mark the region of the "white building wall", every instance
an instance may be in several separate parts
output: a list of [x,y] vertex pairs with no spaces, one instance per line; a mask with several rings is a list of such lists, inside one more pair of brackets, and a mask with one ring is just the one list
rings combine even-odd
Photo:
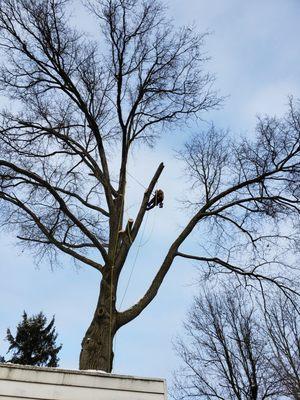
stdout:
[[166,385],[164,380],[107,374],[94,371],[83,371],[65,370],[53,368],[45,368],[15,365],[11,364],[0,364],[0,399],[15,400],[19,399],[28,400],[166,400]]

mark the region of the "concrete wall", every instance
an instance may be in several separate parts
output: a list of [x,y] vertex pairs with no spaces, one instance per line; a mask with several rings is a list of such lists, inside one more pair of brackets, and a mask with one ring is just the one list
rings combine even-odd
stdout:
[[25,366],[19,366],[11,364],[0,364],[0,399],[15,400],[19,399],[30,400],[36,399],[41,400],[150,400],[166,400],[166,385],[164,380],[133,377],[101,373],[94,371],[83,371],[64,370],[52,368],[45,368]]

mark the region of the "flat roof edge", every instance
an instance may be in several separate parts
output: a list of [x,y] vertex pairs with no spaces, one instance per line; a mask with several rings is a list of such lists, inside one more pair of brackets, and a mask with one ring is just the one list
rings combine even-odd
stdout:
[[130,375],[124,375],[109,373],[104,372],[95,370],[79,370],[69,369],[50,367],[41,367],[25,365],[8,363],[0,363],[0,368],[20,369],[24,370],[33,371],[39,371],[51,373],[58,373],[91,376],[100,376],[108,378],[129,379],[145,381],[160,382],[165,382],[165,379],[161,378],[149,377],[142,377]]

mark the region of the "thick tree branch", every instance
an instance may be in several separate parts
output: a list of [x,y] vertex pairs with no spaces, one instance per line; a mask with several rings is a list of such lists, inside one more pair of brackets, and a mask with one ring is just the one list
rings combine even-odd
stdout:
[[203,262],[214,265],[217,264],[227,269],[231,272],[235,273],[242,276],[255,279],[259,281],[265,281],[273,284],[279,288],[279,289],[285,293],[288,292],[295,294],[297,294],[297,291],[288,286],[282,282],[278,281],[278,277],[271,277],[267,275],[261,274],[256,272],[258,266],[254,266],[253,268],[248,271],[238,266],[232,264],[221,259],[217,257],[205,257],[192,255],[180,252],[177,252],[176,256],[197,261]]
[[85,264],[90,266],[96,269],[102,273],[104,273],[104,269],[102,265],[99,264],[85,256],[78,253],[62,244],[59,240],[58,242],[43,223],[42,223],[40,218],[28,207],[21,201],[18,198],[9,196],[1,191],[0,193],[0,198],[23,210],[28,215],[43,234],[49,241],[49,244],[56,246],[60,250],[65,253],[71,256]]
[[87,228],[71,211],[63,199],[54,188],[51,184],[35,173],[29,171],[19,167],[12,163],[4,160],[0,160],[0,166],[5,167],[13,171],[21,174],[31,179],[43,187],[53,196],[60,206],[62,210],[70,220],[74,222],[74,223],[82,232],[85,236],[91,240],[91,241],[96,247],[100,252],[105,262],[107,261],[107,252],[99,241]]

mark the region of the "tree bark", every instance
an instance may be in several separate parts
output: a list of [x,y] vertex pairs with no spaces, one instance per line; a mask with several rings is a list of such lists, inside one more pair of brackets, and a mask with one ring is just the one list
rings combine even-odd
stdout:
[[115,303],[115,293],[111,289],[107,281],[102,279],[98,302],[92,321],[85,335],[81,344],[82,349],[80,354],[79,369],[84,370],[90,369],[97,370],[101,370],[107,372],[111,372],[113,363],[113,339],[117,329]]

